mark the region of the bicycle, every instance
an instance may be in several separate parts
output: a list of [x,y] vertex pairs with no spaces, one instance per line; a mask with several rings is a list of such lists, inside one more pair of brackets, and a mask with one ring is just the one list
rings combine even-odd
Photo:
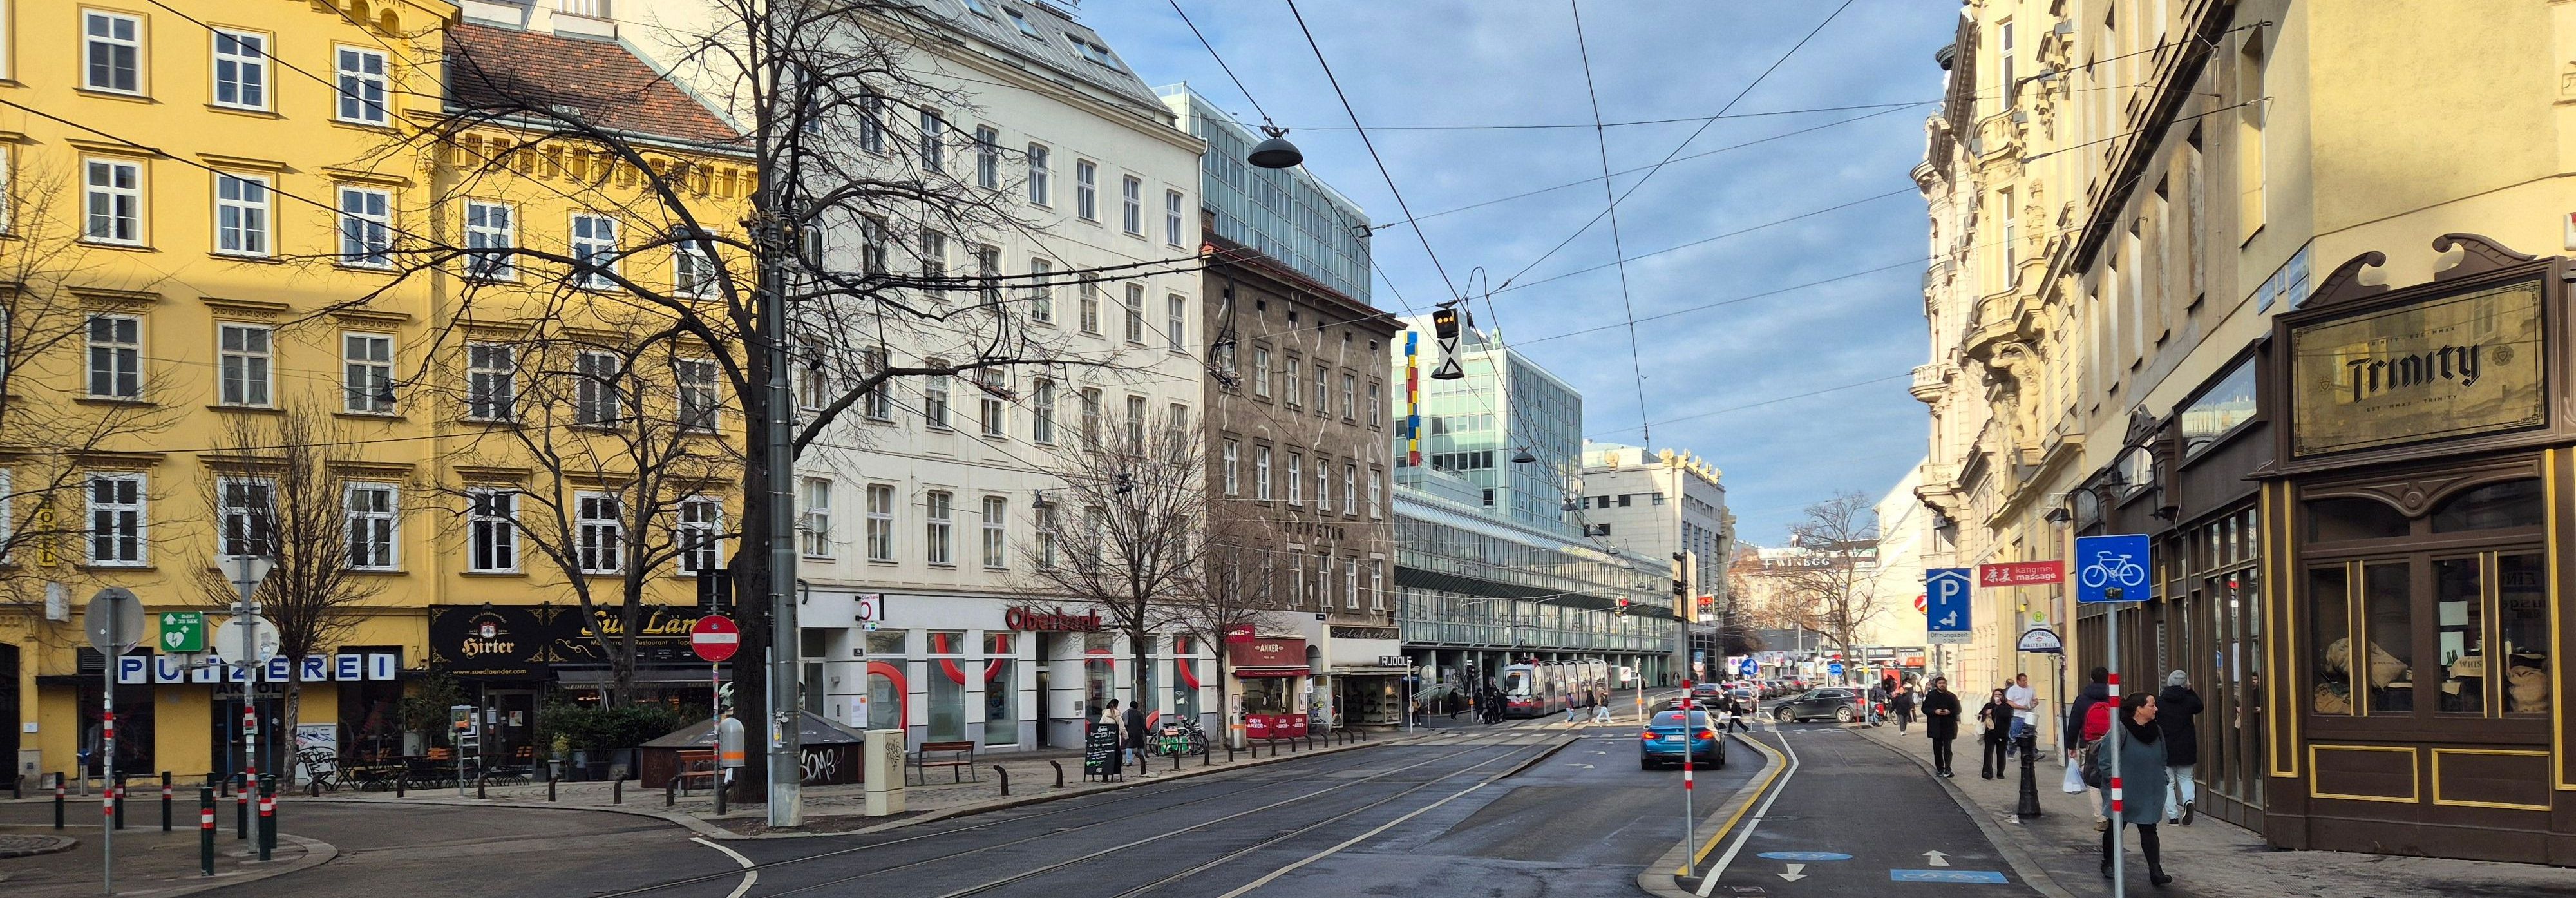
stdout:
[[2129,586],[2144,584],[2146,574],[2143,568],[2129,554],[2105,552],[2097,555],[2094,563],[2086,566],[2081,573],[2082,582],[2088,588],[2100,589],[2113,583]]
[[1158,752],[1165,755],[1204,755],[1210,751],[1209,741],[1203,729],[1194,718],[1183,718],[1180,722],[1163,724],[1159,736]]

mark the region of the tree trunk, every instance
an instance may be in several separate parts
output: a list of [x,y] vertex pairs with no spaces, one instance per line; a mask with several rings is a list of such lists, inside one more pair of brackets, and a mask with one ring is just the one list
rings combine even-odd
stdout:
[[[735,715],[744,728],[745,766],[734,769],[733,800],[740,803],[758,803],[766,801],[767,771],[765,761],[755,762],[749,755],[766,751],[769,729],[765,708],[768,683],[767,659],[773,640],[769,602],[769,569],[770,509],[773,476],[788,476],[787,472],[771,472],[763,462],[770,442],[766,428],[767,390],[751,390],[738,397],[744,408],[746,459],[740,535],[732,567],[736,619],[740,633],[740,649],[731,662]],[[766,383],[766,353],[749,354],[752,383]]]
[[285,684],[281,712],[280,733],[284,758],[271,761],[279,778],[281,791],[294,784],[296,773],[296,759],[300,751],[296,735],[300,719],[300,708],[302,684],[301,679],[291,679]]

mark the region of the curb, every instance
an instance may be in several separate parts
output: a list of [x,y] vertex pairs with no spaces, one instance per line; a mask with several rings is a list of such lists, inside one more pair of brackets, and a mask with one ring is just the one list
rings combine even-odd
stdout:
[[37,836],[49,840],[45,845],[38,847],[0,850],[0,859],[9,859],[36,856],[67,851],[79,844],[78,840],[69,837],[51,836]]
[[316,867],[335,859],[338,853],[336,847],[328,843],[280,832],[276,836],[283,841],[290,841],[304,848],[306,853],[303,857],[291,862],[229,877],[219,876],[209,879],[200,879],[190,884],[154,892],[155,896],[178,896],[261,881]]
[[[2026,885],[2048,898],[2077,898],[2060,885],[2028,851],[1991,819],[1991,814],[1962,789],[1944,777],[1931,777],[1977,826],[1985,838],[1995,847]],[[1870,739],[1882,748],[1915,764],[1929,776],[1932,771],[1929,761],[1877,739]]]
[[[1739,814],[1748,807],[1776,780],[1778,772],[1785,769],[1785,757],[1747,734],[1730,732],[1729,736],[1760,751],[1766,759],[1766,765],[1774,772],[1773,776],[1739,786],[1706,820],[1717,820],[1728,814]],[[1681,889],[1676,876],[1669,871],[1677,867],[1685,852],[1696,852],[1697,846],[1676,845],[1642,869],[1635,880],[1639,888],[1655,898],[1698,898],[1692,893]],[[1711,841],[1724,837],[1724,832],[1712,833]]]
[[548,812],[577,812],[608,813],[655,819],[679,825],[701,835],[716,838],[728,837],[743,838],[690,815],[614,806],[572,806],[553,804],[498,803],[468,799],[369,799],[324,797],[298,797],[293,803],[325,803],[341,805],[388,805],[457,807]]

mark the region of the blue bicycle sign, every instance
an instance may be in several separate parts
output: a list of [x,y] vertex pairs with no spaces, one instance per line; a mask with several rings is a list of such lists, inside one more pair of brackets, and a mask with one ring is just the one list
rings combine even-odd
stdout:
[[[2074,562],[2078,579],[2077,602],[2142,601],[2152,598],[2153,590],[2149,575],[2150,553],[2148,536],[2131,534],[2121,535],[2079,537],[2076,541]],[[2118,591],[2116,598],[2110,594],[2113,589]]]

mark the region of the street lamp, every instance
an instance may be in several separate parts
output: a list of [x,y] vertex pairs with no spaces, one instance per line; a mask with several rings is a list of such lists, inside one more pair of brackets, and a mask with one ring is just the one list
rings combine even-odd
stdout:
[[1301,151],[1284,137],[1286,130],[1266,123],[1262,129],[1268,136],[1248,153],[1246,161],[1256,167],[1268,169],[1284,169],[1294,167],[1302,163],[1303,159]]

